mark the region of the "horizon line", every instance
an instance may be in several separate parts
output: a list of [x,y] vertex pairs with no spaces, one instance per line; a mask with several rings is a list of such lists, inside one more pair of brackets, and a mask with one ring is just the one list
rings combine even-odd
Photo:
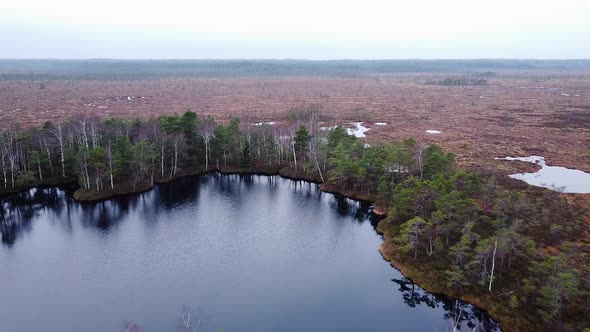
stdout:
[[24,60],[37,61],[42,60],[65,61],[300,61],[317,62],[340,61],[509,61],[590,61],[590,58],[512,58],[508,57],[488,58],[402,58],[376,58],[372,59],[362,58],[343,58],[321,59],[299,58],[130,58],[102,57],[80,58],[61,58],[41,57],[37,58],[31,57],[16,58],[8,57],[0,57],[0,61],[15,60]]

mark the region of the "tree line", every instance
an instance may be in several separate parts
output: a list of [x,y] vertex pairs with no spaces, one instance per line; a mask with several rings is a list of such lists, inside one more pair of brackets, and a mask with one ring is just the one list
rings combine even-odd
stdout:
[[476,78],[460,77],[458,78],[446,78],[442,80],[428,80],[423,83],[426,85],[443,85],[450,86],[471,85],[475,85],[479,86],[488,84],[488,80],[481,78]]
[[112,118],[104,120],[86,117],[71,120],[65,123],[45,123],[44,127],[21,130],[11,127],[2,130],[0,140],[2,167],[2,188],[7,191],[50,181],[58,182],[74,178],[84,190],[99,192],[106,189],[113,189],[122,184],[130,184],[134,187],[139,184],[175,178],[182,173],[196,169],[211,170],[230,165],[237,166],[248,166],[258,164],[277,165],[292,162],[291,143],[295,130],[288,128],[273,129],[269,126],[242,125],[239,118],[234,117],[226,124],[217,123],[211,116],[199,118],[194,112],[188,111],[181,115],[168,115],[143,121],[138,119],[127,121]]
[[388,219],[380,225],[382,230],[392,232],[395,246],[401,259],[415,265],[426,265],[439,272],[432,276],[434,283],[453,290],[457,293],[479,294],[492,298],[496,303],[497,311],[521,321],[529,316],[533,325],[542,330],[576,330],[588,323],[589,318],[587,309],[590,302],[590,270],[588,266],[588,225],[581,212],[569,203],[557,192],[546,190],[534,190],[534,194],[507,190],[490,179],[471,172],[437,170],[421,178],[410,177],[395,185],[389,206]]
[[298,173],[322,182],[329,181],[336,183],[342,189],[350,189],[371,195],[378,189],[383,196],[393,182],[415,172],[421,176],[430,174],[434,169],[450,167],[452,155],[443,153],[439,146],[423,146],[412,139],[396,143],[382,143],[369,147],[355,137],[348,135],[344,127],[322,128],[317,125],[319,108],[311,106],[307,110],[298,112],[291,110],[286,123],[275,125],[264,123],[243,123],[239,117],[233,117],[226,123],[219,123],[210,116],[200,116],[189,110],[182,114],[166,115],[146,120],[137,119],[126,121],[113,118],[102,120],[90,117],[82,117],[63,123],[45,123],[44,127],[21,130],[11,127],[5,128],[0,134],[0,145],[2,164],[2,190],[6,192],[45,183],[58,183],[74,178],[83,190],[97,192],[116,189],[121,186],[128,186],[133,189],[143,185],[149,185],[199,171],[230,169],[276,170],[286,166]]
[[246,123],[236,116],[221,124],[210,116],[198,116],[193,111],[144,120],[99,119],[85,116],[62,123],[47,122],[42,128],[20,129],[8,127],[0,133],[2,167],[0,192],[9,192],[40,184],[54,184],[76,179],[83,192],[100,193],[124,189],[131,191],[189,174],[212,170],[266,172],[288,169],[293,176],[316,180],[344,192],[352,192],[389,208],[388,218],[379,224],[385,233],[390,233],[401,259],[416,265],[428,266],[444,286],[457,292],[491,294],[503,313],[514,311],[541,318],[540,322],[559,328],[573,317],[582,317],[588,322],[588,312],[583,310],[590,302],[587,256],[588,246],[583,240],[589,228],[581,215],[557,193],[547,190],[525,193],[508,190],[494,181],[494,177],[456,169],[453,154],[444,152],[438,145],[425,145],[411,139],[369,145],[356,137],[348,135],[345,127],[318,127],[319,108],[312,106],[302,110],[290,109],[287,121],[278,124]]

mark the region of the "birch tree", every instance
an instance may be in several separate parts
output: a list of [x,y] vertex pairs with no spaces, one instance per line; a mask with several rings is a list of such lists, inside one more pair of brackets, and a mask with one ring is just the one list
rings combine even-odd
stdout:
[[199,123],[199,133],[202,138],[204,142],[205,148],[205,170],[209,170],[209,163],[211,156],[210,157],[211,151],[211,141],[216,136],[214,136],[216,125],[215,120],[209,115],[206,117],[201,119]]
[[64,128],[63,124],[59,123],[51,125],[50,130],[54,137],[56,142],[59,149],[61,159],[62,171],[62,177],[64,178],[66,177],[65,172],[65,159],[64,155],[65,153],[66,139],[64,135]]

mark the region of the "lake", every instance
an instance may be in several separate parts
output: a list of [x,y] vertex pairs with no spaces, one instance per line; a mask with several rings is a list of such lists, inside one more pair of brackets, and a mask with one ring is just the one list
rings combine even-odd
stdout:
[[220,327],[224,332],[239,331],[451,331],[458,316],[463,331],[471,331],[475,325],[492,331],[496,325],[486,314],[462,302],[425,292],[384,261],[377,250],[382,241],[375,229],[376,221],[371,217],[368,204],[321,192],[316,184],[277,177],[210,174],[184,178],[168,184],[159,185],[150,191],[97,203],[81,204],[70,199],[71,191],[59,189],[35,189],[2,200],[0,263],[0,331],[122,331],[124,321],[136,322],[146,331],[178,331],[181,317],[189,313],[193,322],[201,321],[200,331],[211,331]]

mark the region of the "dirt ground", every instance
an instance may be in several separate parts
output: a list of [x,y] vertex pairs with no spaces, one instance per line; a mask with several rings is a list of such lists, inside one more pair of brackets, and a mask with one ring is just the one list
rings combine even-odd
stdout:
[[[310,77],[258,78],[220,78],[117,81],[0,81],[0,126],[25,126],[42,125],[46,120],[58,121],[82,114],[89,114],[102,117],[143,118],[169,113],[181,113],[189,108],[201,115],[210,114],[222,121],[234,114],[252,121],[282,121],[290,107],[304,107],[314,103],[322,105],[322,119],[328,124],[364,121],[369,130],[366,137],[367,142],[413,137],[420,141],[437,143],[456,154],[458,162],[464,165],[474,165],[499,168],[503,172],[511,172],[524,166],[506,162],[494,161],[493,157],[541,155],[545,156],[548,164],[570,167],[590,172],[590,74],[531,73],[505,74],[488,79],[488,84],[483,86],[458,86],[424,85],[425,81],[443,79],[454,75],[421,74],[374,75],[362,78],[316,78]],[[440,130],[441,134],[428,134],[425,130]],[[374,125],[375,122],[386,122],[383,126]]]

